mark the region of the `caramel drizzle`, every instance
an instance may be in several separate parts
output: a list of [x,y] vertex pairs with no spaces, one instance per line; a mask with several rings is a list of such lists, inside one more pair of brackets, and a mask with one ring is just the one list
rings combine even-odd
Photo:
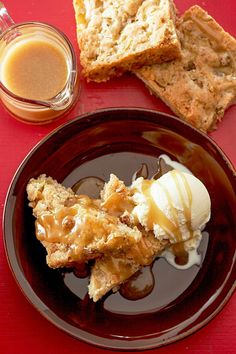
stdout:
[[50,213],[46,213],[38,217],[36,221],[36,236],[40,241],[44,241],[56,243],[62,243],[68,245],[74,244],[74,253],[79,255],[86,247],[91,246],[98,240],[103,240],[105,243],[110,233],[113,231],[118,219],[113,216],[105,214],[102,211],[98,216],[99,210],[90,199],[85,197],[78,199],[77,203],[69,207],[63,207],[52,214]]
[[[43,241],[64,243],[69,245],[73,243],[75,247],[74,252],[79,254],[85,248],[97,240],[107,240],[109,234],[113,231],[118,219],[112,215],[100,213],[100,218],[96,217],[99,209],[90,198],[84,196],[77,199],[77,203],[68,207],[64,207],[52,214],[44,214],[40,216],[36,222],[36,235],[39,240]],[[159,225],[166,233],[171,241],[174,245],[172,246],[178,254],[183,253],[184,249],[183,243],[184,239],[180,229],[180,225],[177,211],[174,206],[172,197],[167,187],[163,185],[160,181],[143,180],[142,191],[146,198],[149,208],[147,227],[151,230],[155,224]],[[192,236],[191,223],[191,215],[192,195],[190,187],[184,174],[174,170],[170,172],[173,179],[183,206],[184,214],[186,221],[186,225],[190,233],[190,237]],[[173,220],[170,220],[155,202],[150,192],[151,183],[158,183],[160,187],[164,191],[170,207]],[[137,248],[134,244],[131,252],[136,253],[140,256],[140,264],[147,264],[153,255],[152,253],[145,257],[148,247],[141,248],[141,243],[137,243]],[[186,203],[178,176],[180,176],[183,185],[187,195],[188,203]]]
[[179,181],[176,174],[176,171],[173,171],[172,174],[173,175],[175,184],[184,210],[184,213],[187,227],[191,235],[190,237],[194,236],[193,235],[193,231],[191,225],[191,219],[192,199],[192,193],[188,182],[187,181],[186,177],[184,174],[180,174],[183,183],[187,194],[188,200],[188,205],[186,204],[180,185]]
[[[148,216],[147,225],[150,230],[153,229],[154,224],[159,225],[166,233],[169,237],[171,241],[175,243],[179,243],[184,241],[180,226],[178,215],[173,203],[173,200],[168,190],[160,181],[144,180],[142,187],[142,191],[146,198],[147,202],[149,206],[149,211]],[[193,232],[191,228],[191,217],[192,195],[190,187],[185,176],[181,173],[174,170],[169,172],[173,179],[181,201],[183,208],[187,227],[191,236]],[[168,218],[165,214],[158,206],[155,202],[151,194],[150,188],[153,183],[158,183],[160,187],[164,192],[169,204],[173,221]],[[180,176],[186,192],[188,201],[188,205],[186,204],[182,189],[178,178],[178,174]]]
[[[84,219],[79,214],[80,209],[76,206],[70,207],[64,207],[52,214],[44,214],[39,217],[36,221],[36,235],[39,240],[43,241],[63,243],[68,245],[74,243],[81,251],[85,245],[93,241],[94,235],[94,228],[89,219],[87,219],[87,226]],[[99,232],[99,226],[102,228],[101,225],[96,225],[97,229],[97,232]]]

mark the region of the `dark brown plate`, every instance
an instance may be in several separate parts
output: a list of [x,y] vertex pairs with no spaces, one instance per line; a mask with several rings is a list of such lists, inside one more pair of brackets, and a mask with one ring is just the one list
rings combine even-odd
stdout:
[[[192,333],[204,325],[217,314],[229,298],[234,289],[236,228],[236,182],[235,173],[232,166],[222,152],[210,138],[177,119],[157,112],[138,109],[119,109],[100,111],[85,115],[57,129],[33,149],[20,166],[11,184],[5,205],[4,224],[5,247],[10,266],[20,287],[27,298],[47,319],[66,332],[89,343],[108,348],[137,350],[156,347],[173,342]],[[119,293],[111,294],[96,304],[89,300],[86,293],[87,279],[77,279],[73,273],[48,268],[45,261],[45,251],[34,235],[34,221],[27,203],[25,188],[29,179],[43,173],[51,176],[67,186],[71,186],[83,177],[94,176],[107,180],[112,172],[129,184],[133,174],[144,162],[148,165],[150,174],[156,170],[156,159],[162,152],[187,166],[207,186],[212,202],[212,216],[206,230],[209,234],[201,245],[202,263],[200,267],[194,266],[186,271],[173,269],[164,259],[157,259],[153,267],[155,282],[154,290],[145,298],[134,301],[123,298]]]

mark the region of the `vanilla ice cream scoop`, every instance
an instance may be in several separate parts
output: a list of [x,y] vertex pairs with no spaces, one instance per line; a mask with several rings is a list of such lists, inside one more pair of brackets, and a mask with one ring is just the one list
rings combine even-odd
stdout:
[[155,235],[158,239],[168,239],[173,244],[189,240],[202,230],[210,218],[211,201],[207,190],[203,183],[196,177],[188,173],[175,170],[172,170],[161,177],[157,180],[147,180],[140,178],[133,182],[130,188],[133,193],[133,199],[135,206],[132,213],[135,219],[148,231],[153,231]]

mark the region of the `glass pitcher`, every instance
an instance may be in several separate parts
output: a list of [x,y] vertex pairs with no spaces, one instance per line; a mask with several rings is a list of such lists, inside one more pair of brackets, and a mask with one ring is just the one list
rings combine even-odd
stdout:
[[[73,104],[78,94],[78,86],[76,57],[72,46],[68,38],[61,31],[50,25],[39,22],[28,22],[15,24],[9,15],[4,5],[0,1],[0,97],[2,102],[10,113],[16,118],[22,121],[35,124],[42,124],[50,122],[67,111]],[[10,52],[15,50],[17,46],[23,46],[26,41],[36,41],[40,39],[45,42],[50,43],[63,54],[67,68],[66,80],[61,90],[52,97],[45,99],[35,99],[31,97],[23,97],[8,87],[4,81],[4,67],[3,63],[7,62]]]

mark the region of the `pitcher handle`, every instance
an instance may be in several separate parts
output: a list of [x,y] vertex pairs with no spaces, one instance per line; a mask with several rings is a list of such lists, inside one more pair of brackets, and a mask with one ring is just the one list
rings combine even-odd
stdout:
[[7,29],[8,28],[15,24],[5,7],[3,3],[1,1],[0,4],[0,34],[6,31]]

